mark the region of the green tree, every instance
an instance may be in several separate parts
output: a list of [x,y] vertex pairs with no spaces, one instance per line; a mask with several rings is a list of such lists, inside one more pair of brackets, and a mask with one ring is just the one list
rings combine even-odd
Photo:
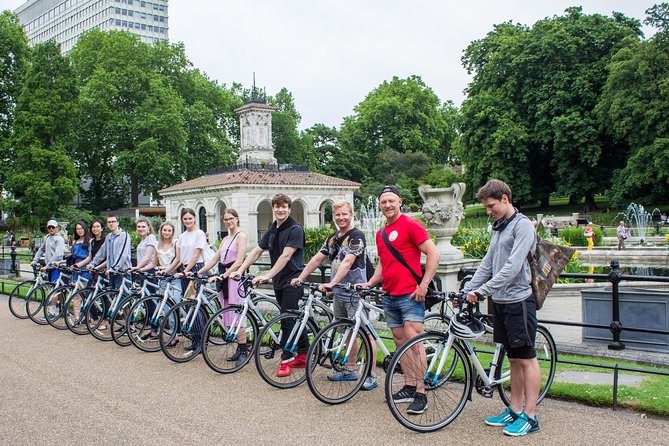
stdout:
[[95,29],[81,37],[71,54],[82,85],[82,112],[77,126],[84,130],[79,133],[74,150],[82,171],[90,180],[89,205],[97,211],[118,203],[120,197],[113,193],[109,201],[110,192],[123,193],[126,189],[117,185],[128,184],[131,205],[137,206],[140,192],[153,195],[160,189],[183,179],[183,169],[180,160],[186,161],[185,143],[187,138],[184,123],[183,102],[168,76],[185,68],[185,57],[180,57],[178,46],[170,53],[169,48],[159,45],[150,46],[140,42],[136,36],[123,32],[104,33]]
[[[354,110],[354,115],[345,119],[341,129],[341,140],[342,155],[355,159],[351,154],[361,152],[366,153],[366,159],[357,159],[366,162],[365,169],[370,172],[380,153],[389,148],[399,153],[414,152],[421,152],[427,155],[432,163],[443,163],[448,159],[452,134],[446,121],[448,115],[436,94],[426,85],[419,76],[411,76],[405,79],[394,77],[390,82],[386,81],[370,93]],[[361,178],[351,178],[359,181]]]
[[[628,44],[630,38],[640,38],[639,22],[619,14],[608,17],[597,14],[585,16],[580,7],[567,8],[565,15],[541,20],[530,28],[509,23],[499,25],[483,39],[472,43],[466,50],[463,63],[475,78],[468,88],[468,98],[463,107],[461,155],[478,166],[471,171],[469,188],[472,192],[485,181],[487,175],[500,175],[500,168],[513,178],[514,194],[522,201],[540,200],[546,205],[552,192],[578,199],[584,196],[587,209],[594,209],[594,194],[604,191],[610,180],[619,148],[600,127],[594,110],[606,81],[609,63],[613,54]],[[500,165],[505,159],[521,165],[505,169]],[[483,161],[493,163],[486,173]],[[514,170],[525,174],[517,178]],[[478,113],[491,113],[481,117]]]
[[[2,11],[0,15],[0,161],[5,166],[9,165],[12,155],[8,142],[11,135],[17,99],[20,93],[23,79],[29,60],[29,49],[26,36],[18,19],[14,14],[8,11]],[[2,190],[7,169],[0,169],[0,190]]]
[[596,111],[602,126],[621,148],[613,183],[608,194],[610,199],[620,207],[632,201],[647,203],[665,201],[669,191],[669,174],[667,170],[667,158],[669,151],[669,100],[669,26],[668,22],[669,4],[663,3],[648,9],[646,23],[660,28],[654,37],[646,41],[631,39],[628,46],[621,49],[611,61],[609,75]]
[[274,154],[278,162],[297,165],[306,165],[310,167],[316,167],[317,162],[308,136],[303,136],[298,129],[301,117],[296,108],[292,94],[284,87],[274,96],[268,97],[268,104],[276,108],[272,115],[272,138],[274,150]]
[[78,90],[74,72],[68,60],[61,55],[59,45],[52,41],[35,46],[29,68],[17,103],[13,134],[10,141],[14,154],[8,173],[6,185],[17,201],[12,202],[15,211],[21,215],[30,214],[43,218],[50,217],[58,207],[66,204],[74,198],[77,192],[79,182],[75,166],[67,154],[65,147],[71,124],[77,109]]

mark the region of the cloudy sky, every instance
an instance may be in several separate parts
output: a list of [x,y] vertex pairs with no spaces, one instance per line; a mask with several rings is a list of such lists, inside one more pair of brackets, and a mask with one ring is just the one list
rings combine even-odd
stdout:
[[[646,10],[657,2],[646,0],[471,0],[466,2],[439,0],[254,0],[170,0],[169,5],[169,34],[171,42],[184,42],[190,62],[224,85],[236,82],[249,86],[255,71],[257,85],[267,89],[269,95],[284,87],[292,92],[298,110],[302,116],[301,129],[318,122],[336,127],[370,91],[393,76],[406,77],[413,74],[421,76],[443,101],[450,100],[459,105],[469,78],[460,61],[463,51],[471,41],[484,37],[496,24],[508,21],[530,25],[543,18],[561,14],[569,6],[581,5],[585,14],[618,12],[643,20]],[[24,0],[0,0],[0,9],[16,9]],[[643,27],[647,36],[653,31]]]

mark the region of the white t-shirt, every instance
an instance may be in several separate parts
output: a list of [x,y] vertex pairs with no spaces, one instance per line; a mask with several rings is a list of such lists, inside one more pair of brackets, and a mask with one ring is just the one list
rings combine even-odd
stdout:
[[[194,231],[187,231],[181,234],[177,242],[180,249],[180,262],[184,265],[188,264],[198,247],[204,250],[207,245],[205,233],[202,230],[198,229]],[[204,262],[201,254],[196,263]]]

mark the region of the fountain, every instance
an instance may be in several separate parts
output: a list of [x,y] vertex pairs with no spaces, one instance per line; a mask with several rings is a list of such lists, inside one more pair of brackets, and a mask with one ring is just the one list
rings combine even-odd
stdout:
[[379,209],[377,201],[374,197],[370,196],[364,204],[360,204],[359,218],[360,222],[359,228],[362,230],[365,235],[367,245],[367,249],[372,259],[375,263],[378,262],[378,256],[376,248],[376,233],[385,223],[385,218]]
[[617,214],[612,222],[612,225],[617,226],[621,216],[624,221],[629,225],[630,229],[634,229],[634,236],[638,238],[641,244],[643,245],[647,239],[647,235],[646,230],[653,227],[653,218],[657,212],[658,220],[661,212],[657,207],[650,212],[647,212],[642,204],[630,203],[627,207],[625,211]]

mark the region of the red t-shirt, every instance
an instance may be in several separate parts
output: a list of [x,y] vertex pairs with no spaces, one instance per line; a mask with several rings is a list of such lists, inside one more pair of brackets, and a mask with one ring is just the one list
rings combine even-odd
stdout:
[[[390,245],[397,250],[411,268],[415,271],[418,276],[422,276],[420,260],[421,252],[418,246],[430,237],[421,223],[403,214],[393,224],[384,226]],[[382,268],[382,289],[390,294],[395,296],[413,293],[416,289],[417,284],[413,276],[402,264],[397,261],[393,255],[387,248],[379,230],[376,235],[376,245]]]

